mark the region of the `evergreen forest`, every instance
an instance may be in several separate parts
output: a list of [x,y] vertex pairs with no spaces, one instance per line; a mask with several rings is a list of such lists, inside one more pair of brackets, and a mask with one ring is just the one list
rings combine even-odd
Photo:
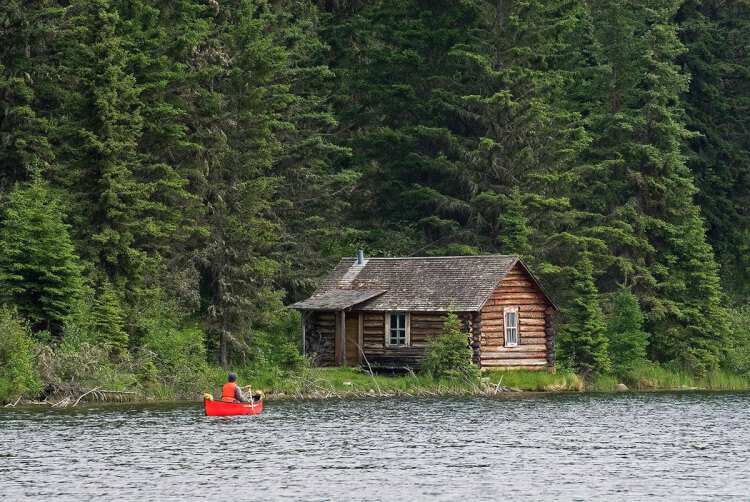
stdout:
[[85,381],[148,391],[193,388],[197,377],[230,366],[281,373],[306,365],[299,349],[299,317],[283,306],[306,298],[342,256],[409,256],[519,254],[562,309],[556,315],[558,367],[586,376],[631,374],[647,367],[675,368],[701,377],[718,371],[750,376],[750,0],[179,0],[3,0],[0,11],[0,401],[22,394],[33,397]]

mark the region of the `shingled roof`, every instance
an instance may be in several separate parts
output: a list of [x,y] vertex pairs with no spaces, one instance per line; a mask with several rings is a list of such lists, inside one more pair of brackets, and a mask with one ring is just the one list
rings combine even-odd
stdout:
[[307,300],[296,303],[289,307],[301,310],[314,310],[321,311],[340,310],[345,309],[363,302],[386,292],[385,290],[372,289],[358,290],[349,290],[335,289],[326,292],[320,295],[315,295]]
[[[427,311],[478,311],[505,275],[519,260],[518,256],[490,255],[485,256],[418,257],[414,258],[369,258],[361,265],[356,264],[356,258],[343,258],[327,278],[322,281],[310,299],[290,305],[290,308],[302,310],[340,310],[344,309],[384,311],[392,310]],[[362,292],[362,296],[344,293],[352,290]]]

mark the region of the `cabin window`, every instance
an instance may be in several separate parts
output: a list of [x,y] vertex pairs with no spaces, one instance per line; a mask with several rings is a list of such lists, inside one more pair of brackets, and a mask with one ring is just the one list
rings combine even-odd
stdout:
[[408,346],[409,342],[409,313],[393,313],[386,313],[386,344],[390,346]]
[[506,308],[505,311],[504,321],[505,329],[505,346],[510,347],[517,346],[518,340],[518,312],[517,308]]

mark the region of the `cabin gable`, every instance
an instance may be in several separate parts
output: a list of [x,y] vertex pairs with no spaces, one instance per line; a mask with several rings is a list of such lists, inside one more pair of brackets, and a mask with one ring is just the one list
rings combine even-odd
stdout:
[[[482,369],[503,368],[530,369],[541,369],[554,366],[554,333],[552,327],[552,318],[555,308],[551,301],[520,261],[512,267],[490,295],[482,307],[480,316],[481,330],[479,349],[479,362]],[[509,325],[508,320],[514,325]]]

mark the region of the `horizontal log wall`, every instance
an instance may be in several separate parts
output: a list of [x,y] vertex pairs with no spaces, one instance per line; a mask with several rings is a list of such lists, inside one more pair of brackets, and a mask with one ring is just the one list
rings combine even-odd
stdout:
[[[410,346],[401,348],[387,347],[385,343],[385,312],[364,312],[363,327],[363,348],[365,356],[370,363],[376,363],[389,366],[405,366],[418,367],[431,337],[438,336],[442,333],[445,320],[445,315],[441,313],[410,312]],[[478,339],[479,335],[479,315],[474,320],[471,313],[457,313],[462,321],[471,321],[472,336]]]
[[[481,334],[479,361],[483,369],[500,368],[531,369],[544,369],[554,365],[554,343],[552,327],[552,315],[555,310],[523,266],[518,263],[506,276],[489,298],[482,309],[480,322]],[[504,307],[518,307],[518,342],[516,347],[505,347],[504,324]]]
[[306,331],[306,353],[310,355],[313,359],[314,363],[320,366],[335,366],[335,345],[336,317],[335,312],[314,312],[310,317]]

